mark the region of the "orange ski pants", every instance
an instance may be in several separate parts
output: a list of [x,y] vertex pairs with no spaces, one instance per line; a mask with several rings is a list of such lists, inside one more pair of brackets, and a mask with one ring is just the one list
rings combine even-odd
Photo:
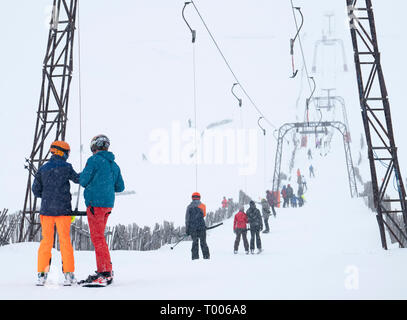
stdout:
[[42,230],[42,238],[38,252],[38,272],[49,272],[51,257],[51,252],[54,242],[54,228],[55,224],[58,233],[64,273],[69,272],[74,272],[74,254],[70,236],[71,216],[46,216],[40,215],[40,218]]

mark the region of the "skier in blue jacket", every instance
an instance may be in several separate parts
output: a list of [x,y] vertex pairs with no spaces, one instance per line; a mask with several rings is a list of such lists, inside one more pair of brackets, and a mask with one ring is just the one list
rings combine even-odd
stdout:
[[91,140],[91,150],[93,154],[87,161],[86,165],[80,176],[79,184],[85,188],[84,193],[85,203],[87,207],[87,214],[91,238],[93,244],[95,249],[97,268],[96,274],[90,276],[81,283],[87,286],[105,286],[111,284],[113,279],[112,265],[109,250],[104,235],[106,224],[115,202],[115,192],[123,192],[125,187],[119,166],[115,162],[115,157],[113,153],[108,151],[110,144],[109,139],[104,135],[98,135]]
[[74,274],[74,254],[70,236],[71,217],[72,211],[71,203],[70,182],[79,183],[79,176],[67,161],[70,151],[70,147],[68,143],[64,141],[55,141],[51,144],[50,151],[52,155],[48,162],[41,166],[36,174],[32,187],[33,194],[37,198],[41,198],[40,218],[42,234],[42,239],[38,251],[38,278],[37,285],[42,286],[46,283],[52,255],[52,248],[54,244],[54,233],[55,225],[58,234],[63,265],[63,270],[65,278],[64,285],[69,286],[76,282]]

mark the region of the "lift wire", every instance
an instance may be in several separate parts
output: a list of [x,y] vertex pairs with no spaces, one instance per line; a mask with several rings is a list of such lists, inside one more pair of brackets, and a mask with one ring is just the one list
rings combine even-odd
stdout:
[[213,35],[206,23],[197,7],[194,2],[195,1],[190,1],[193,5],[198,15],[209,35],[212,41],[223,59],[227,67],[231,73],[235,80],[239,85],[240,86],[242,91],[259,114],[259,115],[263,116],[266,122],[271,126],[276,129],[278,128],[269,120],[268,120],[260,109],[256,104],[240,81],[239,80],[236,74],[233,70],[230,64],[223,53]]
[[304,85],[303,87],[304,70],[304,63],[301,68],[301,74],[300,79],[301,77],[300,86],[300,90],[297,97],[296,102],[296,109],[298,109],[299,104],[303,89]]
[[195,48],[196,36],[196,30],[192,29],[185,16],[185,10],[187,6],[193,2],[185,2],[182,12],[182,16],[191,33],[192,37],[192,43],[193,53],[192,58],[193,72],[193,99],[194,115],[195,137],[194,141],[196,153],[195,154],[195,191],[198,191],[198,154],[199,156],[198,147],[198,139],[197,116],[197,102],[196,69],[196,52]]
[[263,133],[264,139],[263,139],[264,144],[263,149],[264,155],[263,155],[264,157],[263,162],[264,160],[263,166],[264,164],[263,172],[263,176],[264,190],[266,190],[266,170],[266,130],[261,126],[260,121],[265,118],[261,117],[258,120],[258,125],[261,129]]
[[[243,108],[239,108],[240,122],[240,129],[243,133],[244,126],[243,113]],[[243,178],[243,183],[242,190],[245,192],[247,192],[247,177],[245,174]]]
[[[77,8],[77,22],[78,44],[78,89],[79,111],[79,137],[80,153],[79,151],[80,157],[80,170],[81,172],[83,168],[82,155],[83,151],[82,130],[82,89],[81,66],[81,39],[80,16],[80,1],[78,1]],[[81,185],[79,183],[78,189],[78,193],[76,201],[75,211],[78,211],[80,194]]]
[[[193,43],[193,62],[192,60],[193,66],[193,81],[194,111],[195,132],[195,149],[198,150],[198,136],[197,115],[197,105],[196,76],[196,54],[194,38]],[[195,186],[197,192],[198,190],[198,157],[200,153],[198,151],[195,156]]]

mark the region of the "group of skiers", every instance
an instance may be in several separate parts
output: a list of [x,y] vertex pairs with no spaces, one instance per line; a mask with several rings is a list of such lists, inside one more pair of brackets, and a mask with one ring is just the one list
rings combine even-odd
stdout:
[[[76,173],[71,164],[67,162],[70,152],[70,145],[64,141],[55,141],[51,144],[50,151],[52,155],[49,161],[39,168],[32,186],[32,190],[36,198],[41,198],[40,219],[42,230],[42,238],[38,252],[38,276],[37,285],[42,286],[46,283],[51,263],[51,251],[54,245],[54,233],[55,225],[59,236],[63,268],[65,278],[64,285],[69,286],[76,283],[86,286],[106,286],[112,283],[113,279],[112,264],[109,251],[104,234],[106,224],[114,206],[116,192],[123,192],[125,187],[120,168],[116,163],[114,154],[109,151],[110,141],[105,135],[98,135],[91,140],[90,148],[93,155],[88,159],[84,169],[80,174]],[[75,217],[71,204],[70,181],[85,188],[84,195],[91,239],[95,249],[97,271],[86,279],[78,282],[74,274],[75,269],[74,254],[70,236],[70,226]],[[234,254],[238,253],[239,244],[242,237],[246,254],[253,253],[256,248],[258,253],[263,252],[260,233],[270,233],[269,218],[272,214],[276,217],[275,207],[280,204],[274,192],[266,191],[266,197],[259,202],[262,212],[256,207],[256,202],[251,199],[246,213],[242,205],[234,218],[233,231],[236,235],[234,243]],[[206,232],[207,228],[205,223],[206,207],[201,201],[201,195],[195,191],[192,195],[192,201],[187,207],[185,219],[186,235],[192,237],[192,260],[199,259],[199,247],[201,248],[203,259],[210,259],[209,247],[206,241]],[[306,184],[305,179],[298,168],[297,173],[298,191],[296,196],[291,185],[283,186],[281,193],[283,200],[283,208],[297,206],[297,201],[300,208],[304,203],[304,188]],[[222,201],[222,209],[228,209],[229,201],[224,197]],[[247,231],[251,233],[250,244],[247,238]],[[309,171],[313,173],[312,164]]]
[[[298,168],[297,173],[297,180],[298,188],[297,193],[295,193],[293,187],[289,184],[283,186],[281,191],[281,195],[283,198],[283,208],[293,207],[294,208],[303,206],[305,202],[305,199],[304,194],[308,187],[304,175],[303,176]],[[313,167],[312,169],[312,174],[313,172]],[[313,166],[311,165],[310,169]]]
[[[116,163],[114,154],[108,150],[110,146],[110,140],[104,135],[98,135],[91,140],[90,148],[93,155],[88,159],[85,167],[81,173],[76,173],[71,164],[67,162],[71,150],[69,144],[64,141],[55,141],[51,144],[50,151],[52,155],[48,162],[41,166],[35,176],[32,188],[35,197],[41,198],[40,219],[42,230],[42,238],[38,251],[38,273],[37,286],[45,286],[51,263],[51,253],[54,243],[54,233],[55,225],[59,237],[63,268],[65,287],[77,283],[86,286],[106,286],[112,283],[113,279],[112,264],[108,247],[105,238],[104,233],[108,218],[114,206],[115,198],[115,192],[122,192],[125,188],[120,169]],[[70,237],[70,226],[75,217],[75,211],[72,212],[70,186],[70,181],[84,187],[84,196],[87,209],[87,215],[91,239],[95,249],[97,271],[85,280],[78,282],[74,274],[75,268],[74,253]]]
[[[253,200],[249,202],[249,207],[245,214],[244,207],[241,207],[238,213],[235,215],[233,225],[233,232],[237,235],[234,244],[234,253],[237,255],[241,237],[243,240],[244,248],[246,254],[249,254],[249,247],[251,253],[254,254],[254,251],[257,246],[257,253],[262,253],[262,245],[260,235],[260,233],[263,229],[263,223],[262,216],[254,201]],[[247,231],[250,231],[251,236],[250,243],[250,248],[247,236]],[[266,228],[267,228],[264,232],[269,232],[269,227],[267,223]]]
[[[269,233],[270,229],[268,221],[271,214],[276,215],[275,207],[277,203],[275,198],[270,191],[266,191],[266,199],[263,198],[260,203],[262,212],[256,207],[256,202],[252,200],[249,203],[249,207],[245,213],[244,206],[241,206],[233,221],[233,231],[236,236],[234,243],[234,253],[237,254],[241,238],[242,239],[246,255],[250,253],[254,254],[257,247],[257,253],[263,252],[261,240],[260,232]],[[192,246],[191,251],[193,260],[199,259],[199,247],[201,248],[203,259],[210,259],[210,254],[208,245],[206,241],[206,232],[207,228],[205,224],[206,207],[201,201],[201,195],[197,192],[192,193],[192,201],[187,207],[185,219],[185,224],[186,236],[191,236],[192,240]],[[246,235],[249,230],[251,237],[249,242]],[[226,205],[222,208],[227,208],[225,196],[222,202]],[[264,226],[265,230],[263,231]]]

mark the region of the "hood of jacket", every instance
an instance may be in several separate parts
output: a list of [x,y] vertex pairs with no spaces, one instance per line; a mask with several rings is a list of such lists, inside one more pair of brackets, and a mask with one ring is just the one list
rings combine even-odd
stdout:
[[192,200],[192,203],[191,201],[190,206],[193,206],[198,207],[201,203],[201,201],[199,200]]
[[110,162],[113,162],[115,159],[115,157],[113,153],[109,151],[101,150],[103,151],[100,151],[95,154],[96,156],[100,156],[104,158]]
[[61,161],[66,162],[67,160],[68,159],[58,155],[52,155],[50,159],[50,161]]

